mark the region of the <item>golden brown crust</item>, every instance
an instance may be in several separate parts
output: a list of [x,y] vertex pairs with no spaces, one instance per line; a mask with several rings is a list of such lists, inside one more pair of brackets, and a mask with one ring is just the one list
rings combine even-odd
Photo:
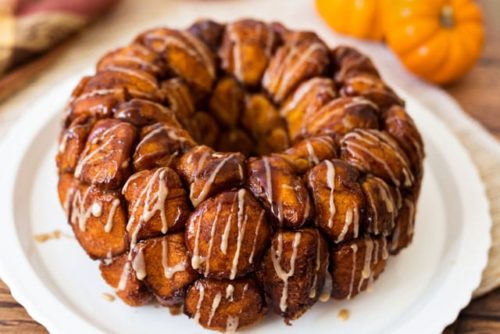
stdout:
[[77,240],[91,258],[96,259],[102,259],[121,254],[128,250],[129,247],[126,229],[126,213],[119,193],[112,191],[106,191],[94,186],[90,186],[80,183],[75,186],[69,207],[69,222]]
[[128,99],[130,94],[128,92],[124,87],[109,89],[98,89],[84,93],[79,92],[85,88],[85,83],[89,81],[90,77],[86,80],[81,80],[81,88],[76,92],[74,94],[67,107],[67,114],[66,125],[67,125],[77,118],[82,117],[89,116],[97,119],[110,117],[118,104]]
[[341,158],[345,160],[363,172],[371,173],[398,187],[409,187],[414,184],[415,178],[410,168],[410,163],[407,157],[396,142],[388,135],[382,131],[374,130],[357,129],[343,136],[341,143]]
[[194,138],[196,142],[202,145],[214,146],[218,139],[219,133],[219,125],[211,115],[205,112],[196,112],[192,117],[187,127],[190,133],[194,133]]
[[57,167],[60,173],[73,173],[78,163],[80,155],[84,148],[89,133],[95,123],[95,119],[92,117],[83,115],[76,118],[70,123],[68,127],[61,132],[56,160]]
[[189,207],[187,195],[184,189],[179,177],[175,171],[167,167],[164,167],[153,170],[146,170],[133,174],[129,179],[123,188],[123,193],[128,203],[129,219],[127,226],[127,230],[130,234],[132,245],[140,240],[179,230],[183,227],[189,213]]
[[344,97],[333,100],[314,113],[308,115],[303,124],[303,131],[306,137],[317,135],[328,135],[338,140],[345,134],[355,129],[378,129],[379,125],[378,114],[378,108],[370,101],[363,98],[345,98]]
[[250,19],[243,19],[227,25],[225,29],[222,45],[219,52],[220,57],[222,61],[221,66],[224,70],[232,74],[240,82],[245,85],[252,86],[259,84],[277,44],[277,39],[273,29],[263,22]]
[[161,56],[171,71],[191,85],[199,92],[206,93],[210,91],[215,78],[215,59],[213,54],[207,46],[188,31],[184,31],[165,28],[160,28],[147,31],[136,38],[136,41]]
[[402,200],[402,206],[398,213],[395,223],[395,227],[393,231],[391,236],[389,236],[389,245],[390,253],[394,255],[399,253],[402,249],[407,247],[411,242],[413,238],[415,221],[416,205],[415,200],[413,200],[409,197],[407,197]]
[[240,115],[243,109],[245,93],[236,80],[231,77],[224,77],[217,82],[209,102],[211,112],[212,112],[222,125],[232,128],[237,127],[240,120]]
[[345,46],[339,46],[332,50],[332,57],[335,68],[336,66],[336,71],[334,78],[336,82],[342,84],[347,79],[358,74],[370,74],[376,77],[379,77],[379,73],[370,59],[365,55],[353,48]]
[[318,136],[316,137],[311,137],[298,142],[293,146],[285,151],[280,155],[284,158],[293,166],[298,173],[304,173],[310,170],[310,169],[324,160],[337,158],[337,146],[330,136]]
[[191,215],[186,226],[186,242],[191,256],[193,268],[197,270],[206,277],[221,279],[234,279],[254,271],[268,242],[271,231],[264,210],[253,196],[246,189],[239,189],[238,191],[224,192],[203,202]]
[[236,128],[238,129],[231,129],[221,133],[218,139],[217,147],[224,152],[239,152],[248,157],[256,151],[255,143],[251,137],[243,130]]
[[109,52],[100,59],[96,66],[96,71],[98,72],[115,68],[125,68],[145,72],[155,76],[163,76],[166,72],[166,66],[157,55],[139,44],[135,43],[126,47],[120,48],[113,51]]
[[266,307],[264,299],[261,292],[254,280],[249,278],[233,280],[232,281],[222,280],[200,279],[188,290],[185,301],[184,312],[188,317],[192,318],[202,326],[206,328],[230,333],[258,322],[265,315]]
[[383,237],[376,238],[368,236],[363,238],[357,239],[332,249],[330,254],[332,285],[332,297],[336,299],[351,299],[359,293],[369,288],[385,268],[386,261],[388,257],[387,240]]
[[64,173],[59,175],[58,186],[58,195],[59,201],[61,205],[64,210],[66,215],[68,215],[70,207],[71,202],[73,197],[73,194],[78,183],[71,173]]
[[99,267],[102,276],[106,283],[115,289],[116,294],[126,303],[131,306],[141,306],[147,304],[152,298],[151,294],[142,282],[137,279],[136,274],[131,265],[128,254],[128,252],[119,256],[101,261]]
[[344,96],[361,96],[375,103],[382,111],[387,109],[394,105],[404,106],[404,102],[396,95],[394,91],[383,82],[378,76],[367,73],[360,73],[346,78],[340,91],[340,94]]
[[289,146],[288,135],[283,120],[281,119],[278,111],[268,98],[263,94],[254,94],[246,96],[243,114],[241,120],[243,126],[252,136],[254,140],[258,143],[256,151],[260,156],[274,152],[281,152]]
[[316,212],[316,216],[315,223],[329,238],[332,243],[339,243],[359,237],[363,227],[361,224],[363,220],[364,197],[360,186],[358,182],[359,178],[359,174],[357,170],[344,161],[338,160],[325,160],[310,170],[307,176],[307,183],[310,190],[313,195],[314,205]]
[[391,135],[404,151],[411,163],[412,169],[416,176],[420,176],[422,169],[422,163],[425,156],[423,140],[415,125],[413,120],[401,106],[393,106],[387,110],[387,112],[383,115],[384,121],[384,129]]
[[390,186],[380,178],[372,176],[369,176],[363,181],[362,186],[366,201],[366,228],[367,232],[377,235],[381,234],[385,236],[389,235],[394,228],[395,223],[395,219],[399,209],[397,199],[393,198],[395,197],[394,193],[399,191],[397,189]]
[[195,111],[195,98],[190,90],[188,85],[180,78],[172,78],[161,83],[161,91],[164,98],[180,123],[185,127],[189,124],[189,122]]
[[339,299],[351,298],[367,288],[384,269],[388,253],[395,254],[410,244],[414,233],[415,209],[422,185],[424,150],[422,138],[398,95],[383,81],[368,56],[344,45],[331,50],[314,32],[290,30],[280,24],[244,19],[225,25],[202,19],[184,30],[161,28],[145,31],[129,45],[106,53],[97,64],[95,75],[84,77],[73,91],[65,112],[56,160],[59,174],[58,197],[79,242],[91,257],[100,260],[103,277],[127,304],[142,305],[154,296],[163,305],[178,311],[184,306],[185,313],[206,328],[230,332],[259,321],[266,311],[265,298],[287,323],[298,318],[319,299],[325,301],[330,295]]
[[314,39],[304,39],[297,43],[296,40],[289,41],[278,49],[272,58],[263,78],[262,83],[263,86],[276,102],[281,102],[303,81],[313,77],[322,75],[325,72],[329,62],[329,55],[327,47],[321,41]]
[[264,258],[258,276],[270,301],[273,311],[284,317],[286,322],[297,319],[318,300],[322,291],[328,266],[328,249],[327,244],[316,229],[306,228],[294,232],[288,231],[279,231],[273,236],[272,244]]
[[198,146],[193,149],[182,156],[177,167],[180,174],[186,182],[190,184],[190,198],[192,203],[195,207],[209,197],[224,189],[229,189],[237,187],[243,183],[244,179],[244,156],[240,153],[227,153],[215,152],[207,146]]
[[200,19],[191,25],[188,29],[193,35],[202,41],[214,52],[218,49],[221,41],[224,29],[224,25],[218,23],[214,21],[207,19]]
[[111,92],[122,95],[125,93],[136,98],[142,98],[154,101],[161,101],[162,97],[156,77],[147,72],[131,69],[117,67],[113,67],[98,72],[87,81],[80,96],[96,94],[96,92],[106,93]]
[[81,154],[74,174],[80,181],[110,189],[115,189],[121,185],[130,174],[130,157],[135,140],[136,134],[136,128],[128,123],[113,119],[107,119],[96,122],[89,135],[84,149]]
[[257,158],[253,158],[248,161],[248,177],[247,186],[254,195],[264,206],[272,216],[274,224],[280,227],[285,227],[295,229],[300,227],[313,217],[313,209],[311,201],[306,188],[291,166],[286,160],[279,156],[274,155],[256,159]]
[[179,127],[168,125],[164,123],[156,123],[142,128],[136,148],[133,157],[133,163],[134,167],[137,171],[159,167],[169,167],[175,165],[181,155],[189,149],[197,145],[188,132]]
[[176,233],[142,241],[134,248],[131,260],[132,266],[139,280],[143,282],[151,291],[160,303],[166,306],[174,306],[182,304],[187,287],[199,277],[198,273],[192,269],[189,260],[186,247],[184,243],[184,237],[183,233]]
[[288,99],[284,103],[280,111],[280,115],[286,119],[287,124],[290,137],[293,140],[300,136],[303,131],[303,121],[316,112],[322,107],[335,98],[337,94],[334,82],[330,79],[326,78],[313,78],[302,83]]
[[134,99],[119,104],[114,112],[114,117],[117,119],[128,122],[139,127],[150,125],[159,122],[180,128],[180,124],[174,112],[170,109],[158,103],[143,99]]

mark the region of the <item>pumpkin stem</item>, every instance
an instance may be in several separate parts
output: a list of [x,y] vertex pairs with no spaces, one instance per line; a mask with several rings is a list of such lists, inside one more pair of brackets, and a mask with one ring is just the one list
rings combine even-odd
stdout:
[[448,4],[442,7],[440,15],[440,22],[443,27],[447,28],[451,28],[455,26],[454,10],[452,6]]

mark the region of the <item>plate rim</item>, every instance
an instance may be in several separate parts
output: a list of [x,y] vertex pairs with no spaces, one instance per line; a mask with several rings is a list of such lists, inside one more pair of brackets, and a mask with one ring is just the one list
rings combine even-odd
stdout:
[[[50,110],[51,98],[61,97],[63,91],[71,91],[72,83],[76,83],[87,71],[82,71],[50,89],[47,95],[34,101],[37,105],[44,106],[27,112],[16,121],[0,145],[0,155],[10,158],[5,160],[4,172],[0,174],[0,184],[4,185],[0,190],[0,210],[5,218],[0,227],[0,241],[10,250],[8,256],[0,252],[0,276],[10,289],[12,296],[25,308],[29,315],[46,327],[52,333],[66,333],[69,328],[75,333],[103,333],[100,329],[73,311],[65,308],[61,301],[48,290],[34,271],[27,259],[15,229],[15,222],[13,209],[14,197],[14,188],[17,177],[17,169],[29,146],[35,137],[51,118],[61,112],[57,109],[44,113],[38,110]],[[468,269],[468,277],[455,284],[459,289],[447,295],[447,311],[443,312],[435,302],[431,306],[440,311],[433,319],[426,319],[426,330],[430,333],[437,333],[441,331],[456,318],[461,309],[467,305],[475,288],[479,286],[483,270],[486,266],[491,242],[491,232],[492,220],[489,208],[490,204],[478,170],[466,149],[452,131],[424,105],[406,91],[396,88],[397,92],[407,101],[425,111],[425,117],[432,119],[433,123],[445,133],[447,144],[454,146],[454,154],[460,155],[464,163],[461,168],[468,169],[468,174],[474,178],[474,182],[469,182],[475,193],[473,199],[475,209],[482,208],[476,212],[479,223],[464,224],[465,228],[463,234],[474,230],[476,245],[474,255],[462,260]],[[37,287],[42,295],[37,297],[31,296],[27,288],[19,283],[24,280]],[[421,312],[398,328],[412,331],[411,324],[423,320],[418,318]],[[58,310],[57,319],[52,315],[54,307]],[[459,255],[463,253],[465,246],[460,244]],[[40,307],[40,298],[43,297],[44,307]],[[457,271],[458,266],[454,266],[450,273]],[[11,254],[17,254],[21,259]],[[22,136],[15,135],[23,132]],[[452,287],[447,286],[447,291]],[[464,185],[457,183],[459,187]]]

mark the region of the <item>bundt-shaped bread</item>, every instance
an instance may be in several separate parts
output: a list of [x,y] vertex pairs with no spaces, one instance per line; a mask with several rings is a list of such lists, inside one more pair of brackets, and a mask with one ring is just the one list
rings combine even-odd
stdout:
[[67,107],[57,157],[59,176],[59,196],[77,240],[92,259],[99,260],[102,276],[125,303],[139,307],[154,298],[161,304],[184,313],[206,328],[229,332],[257,322],[269,309],[281,315],[287,323],[303,315],[317,300],[350,299],[368,288],[384,269],[387,259],[411,243],[414,230],[415,210],[423,174],[424,144],[410,116],[406,113],[403,101],[383,82],[370,59],[352,48],[341,46],[331,50],[315,33],[289,30],[280,24],[246,19],[224,25],[203,19],[185,30],[158,28],[141,33],[130,45],[108,53],[98,62],[95,75],[84,77],[73,92]]

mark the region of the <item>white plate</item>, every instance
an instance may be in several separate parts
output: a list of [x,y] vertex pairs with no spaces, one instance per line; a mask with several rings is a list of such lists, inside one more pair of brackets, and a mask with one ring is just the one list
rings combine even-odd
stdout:
[[[362,294],[351,301],[332,301],[326,304],[318,303],[291,327],[286,326],[276,317],[271,317],[245,332],[258,333],[323,333],[334,329],[336,333],[438,333],[457,316],[459,310],[467,304],[474,288],[478,286],[482,269],[486,264],[490,238],[489,232],[491,223],[486,195],[477,172],[463,148],[444,125],[414,99],[400,92],[424,137],[427,154],[423,187],[417,214],[416,235],[412,245],[398,256],[390,259],[385,272],[375,284],[373,292]],[[2,277],[10,287],[15,298],[24,305],[30,314],[54,333],[165,333],[171,330],[180,330],[184,333],[200,333],[204,331],[185,316],[171,316],[166,309],[150,306],[139,308],[128,307],[118,300],[112,303],[105,300],[101,294],[111,291],[101,279],[96,263],[89,259],[74,239],[65,238],[40,244],[34,241],[33,235],[59,229],[72,234],[57,200],[56,187],[57,178],[54,160],[60,115],[64,102],[77,81],[76,78],[55,88],[36,104],[36,109],[25,115],[11,131],[0,152],[3,162],[0,177],[0,209],[2,220],[0,227],[0,267]],[[338,320],[337,314],[341,308],[349,309],[351,316],[347,321]]]

